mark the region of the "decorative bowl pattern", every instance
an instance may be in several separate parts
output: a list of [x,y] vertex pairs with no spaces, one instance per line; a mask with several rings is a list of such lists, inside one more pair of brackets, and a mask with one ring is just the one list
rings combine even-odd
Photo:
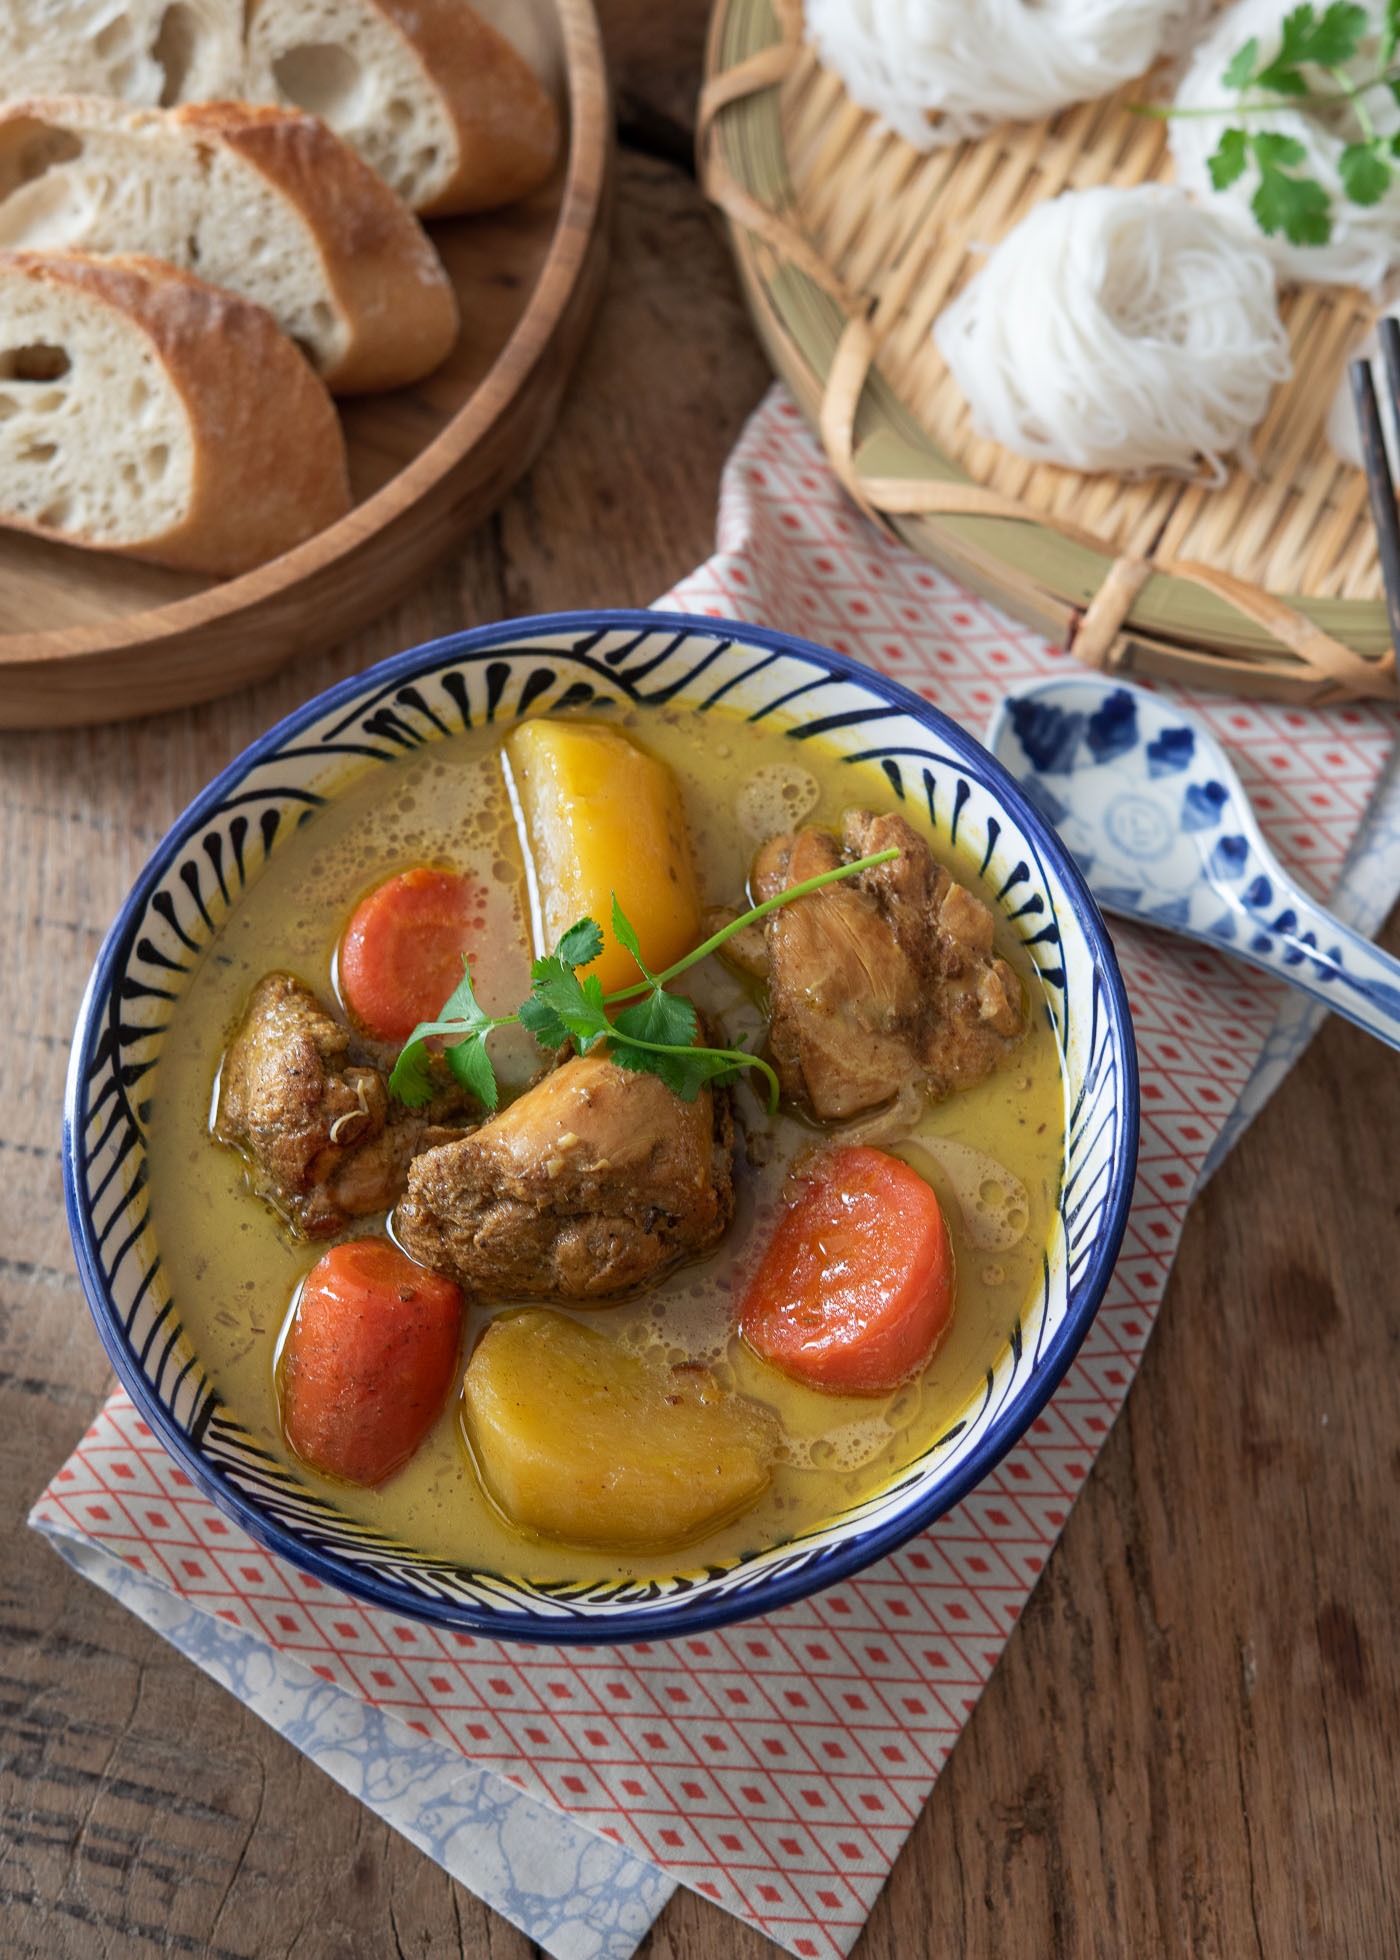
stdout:
[[1004,700],[986,739],[1069,848],[1103,908],[1206,941],[1307,992],[1393,1046],[1400,1047],[1400,963],[1313,901],[1270,851],[1233,767],[1208,730],[1163,698],[1136,687],[1088,675],[1033,683]]
[[[1138,1131],[1136,1060],[1123,988],[1100,917],[1069,857],[1009,776],[963,731],[906,689],[844,657],[774,631],[679,615],[620,612],[554,616],[484,628],[414,649],[319,697],[254,744],[191,805],[155,852],[102,947],[80,1014],[68,1079],[63,1150],[69,1219],[84,1289],[113,1365],[145,1418],[202,1489],[252,1535],[321,1579],[395,1611],[494,1636],[550,1641],[667,1638],[767,1610],[838,1580],[893,1548],[955,1505],[1022,1434],[1063,1376],[1099,1304],[1121,1241],[1132,1189]],[[817,1529],[730,1566],[682,1569],[666,1580],[557,1586],[466,1570],[421,1555],[340,1514],[331,1498],[257,1447],[222,1403],[185,1338],[148,1215],[145,1140],[151,1089],[170,1010],[227,915],[295,827],[367,769],[468,727],[505,723],[528,710],[683,703],[702,715],[721,703],[756,720],[774,716],[794,742],[818,738],[852,762],[879,762],[896,798],[918,801],[947,840],[973,849],[1006,917],[1038,966],[1062,1055],[1066,1093],[1066,1163],[1051,1243],[1044,1248],[1041,1283],[977,1398],[928,1452],[879,1494]]]

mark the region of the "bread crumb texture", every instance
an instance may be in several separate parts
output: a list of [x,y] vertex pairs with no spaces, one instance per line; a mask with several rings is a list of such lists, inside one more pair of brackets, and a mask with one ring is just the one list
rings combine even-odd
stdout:
[[240,100],[299,108],[319,117],[416,211],[436,216],[492,208],[528,193],[547,177],[558,152],[559,126],[553,96],[561,85],[557,25],[537,0],[483,0],[479,8],[454,0],[245,0],[223,0],[3,0],[0,4],[0,100],[73,93],[119,98],[136,105],[167,106]]
[[162,563],[223,576],[244,571],[284,552],[344,514],[351,499],[343,438],[327,389],[266,311],[151,258],[0,254],[0,521],[84,544],[129,552]]
[[243,0],[6,0],[0,11],[0,86],[6,99],[49,91],[69,91],[119,97],[130,102],[155,106],[189,100],[237,97],[242,79]]
[[0,506],[8,518],[58,533],[128,546],[147,542],[180,525],[192,502],[194,443],[190,417],[146,330],[120,309],[90,296],[7,270],[0,278]]

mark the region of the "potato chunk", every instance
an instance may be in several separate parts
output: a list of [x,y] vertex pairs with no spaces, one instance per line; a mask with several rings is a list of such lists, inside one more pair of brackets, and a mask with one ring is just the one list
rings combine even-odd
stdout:
[[537,953],[552,952],[562,934],[581,917],[591,916],[602,926],[608,943],[592,967],[607,993],[627,986],[640,978],[633,960],[612,938],[612,893],[637,930],[644,959],[658,972],[689,951],[701,937],[699,900],[678,788],[669,767],[638,748],[617,729],[581,722],[538,720],[522,723],[509,736],[504,747],[524,832],[522,841],[529,869]]
[[520,1527],[552,1540],[638,1551],[662,1551],[683,1545],[754,1502],[767,1488],[780,1434],[777,1418],[760,1404],[723,1390],[706,1368],[692,1364],[672,1368],[659,1359],[628,1354],[606,1335],[552,1312],[529,1310],[501,1317],[489,1328],[470,1359],[463,1386],[463,1417],[484,1481],[500,1506]]

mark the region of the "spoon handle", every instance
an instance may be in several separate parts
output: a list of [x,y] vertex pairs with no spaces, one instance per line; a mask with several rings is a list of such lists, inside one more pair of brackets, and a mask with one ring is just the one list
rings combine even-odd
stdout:
[[1400,1049],[1400,963],[1291,886],[1278,913],[1241,912],[1250,932],[1231,949],[1319,1000],[1391,1046]]

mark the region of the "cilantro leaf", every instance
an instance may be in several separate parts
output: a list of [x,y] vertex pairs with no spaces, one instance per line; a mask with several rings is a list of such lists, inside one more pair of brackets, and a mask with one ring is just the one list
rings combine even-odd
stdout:
[[1388,68],[1400,46],[1400,0],[1386,0],[1379,52],[1379,58],[1383,68]]
[[[434,1037],[464,1039],[481,1054],[490,1076],[492,1095],[486,1106],[495,1108],[495,1079],[481,1042],[498,1021],[486,1013],[476,998],[469,963],[463,958],[463,977],[445,1003],[437,1019],[417,1025],[397,1059],[388,1084],[389,1092],[409,1107],[421,1107],[431,1100],[434,1093],[427,1040]],[[448,1049],[449,1064],[463,1085],[479,1093],[452,1061],[453,1049]],[[477,1080],[481,1080],[480,1065],[476,1065]]]
[[1389,189],[1392,179],[1391,167],[1386,157],[1370,143],[1359,142],[1346,145],[1338,159],[1339,174],[1347,197],[1358,206],[1366,207],[1378,204]]
[[591,918],[585,917],[570,927],[559,940],[554,957],[568,968],[587,966],[601,955],[604,942],[601,928]]
[[433,1089],[426,1046],[419,1040],[411,1040],[402,1050],[390,1075],[388,1086],[390,1093],[410,1108],[422,1107],[432,1099]]
[[1243,91],[1252,85],[1259,56],[1259,44],[1256,37],[1250,37],[1236,53],[1225,70],[1222,79],[1225,86],[1233,90]]
[[[1231,128],[1224,132],[1208,166],[1214,188],[1224,191],[1241,178],[1251,158],[1260,177],[1250,204],[1261,230],[1270,235],[1282,232],[1293,244],[1325,244],[1331,235],[1331,203],[1325,187],[1305,175],[1294,174],[1308,159],[1302,141],[1278,131]],[[1365,193],[1359,202],[1375,202],[1390,183],[1390,166],[1371,144],[1355,144],[1343,153],[1343,178],[1349,191],[1353,182]]]
[[1258,155],[1262,137],[1255,139],[1254,146],[1260,167],[1260,181],[1250,205],[1262,231],[1271,236],[1281,232],[1296,245],[1325,244],[1331,237],[1330,201],[1324,187],[1310,179],[1292,176],[1273,162]]
[[1243,129],[1229,128],[1222,135],[1216,150],[1207,161],[1213,187],[1219,191],[1225,190],[1242,176],[1247,166],[1249,149],[1249,137]]
[[743,1067],[758,1068],[768,1080],[770,1110],[777,1105],[777,1080],[767,1063],[744,1052],[743,1037],[727,1050],[693,1046],[699,1022],[692,1004],[682,996],[672,996],[657,988],[645,999],[626,1008],[616,1016],[609,1051],[611,1058],[626,1069],[654,1074],[684,1101],[693,1102],[704,1085],[730,1083]]
[[612,925],[615,938],[631,956],[647,980],[655,983],[655,976],[646,964],[642,956],[639,935],[625,914],[614,891],[612,895]]
[[427,1033],[448,1032],[455,1028],[464,1027],[475,1032],[485,1032],[493,1025],[492,1018],[485,1013],[476,996],[469,963],[463,956],[463,977],[433,1022],[420,1024],[409,1040],[417,1040]]
[[1257,67],[1251,80],[1246,86],[1277,95],[1301,97],[1308,93],[1307,82],[1299,71],[1298,35],[1290,33],[1290,23],[1296,19],[1296,14],[1285,17],[1280,48],[1273,60]]
[[1315,7],[1311,4],[1301,4],[1285,15],[1280,24],[1280,36],[1278,49],[1271,62],[1257,69],[1257,79],[1262,82],[1268,76],[1270,86],[1278,86],[1276,71],[1288,71],[1297,67],[1311,41],[1317,26]]
[[683,1101],[694,1102],[708,1077],[705,1070],[703,1054],[697,1051],[694,1055],[668,1050],[660,1052],[619,1043],[611,1050],[610,1058],[628,1071],[653,1074]]
[[587,974],[580,985],[591,1028],[585,1032],[585,1037],[600,1037],[610,1032],[611,1024],[608,1018],[601,980],[594,974]]
[[[1332,0],[1307,31],[1299,31],[1296,59],[1325,67],[1336,67],[1351,59],[1357,52],[1370,29],[1369,9],[1353,0]],[[1312,13],[1312,8],[1298,8],[1297,14]]]
[[[1224,87],[1242,93],[1252,89],[1286,97],[1303,98],[1310,93],[1308,78],[1301,71],[1307,65],[1328,69],[1339,68],[1357,54],[1371,27],[1368,9],[1352,0],[1334,0],[1319,14],[1311,3],[1300,4],[1285,15],[1280,24],[1278,47],[1270,59],[1262,60],[1258,37],[1252,35],[1236,52],[1221,75]],[[1387,49],[1384,35],[1390,32],[1390,14],[1394,11],[1397,38],[1400,38],[1400,0],[1387,0],[1387,19],[1382,38],[1382,66],[1388,65],[1395,48],[1393,40]]]
[[652,1043],[688,1048],[694,1043],[698,1027],[696,1011],[688,998],[658,990],[618,1012],[613,1023],[614,1032],[618,1035]]
[[[610,1032],[601,984],[596,975],[587,975],[582,979],[557,955],[535,961],[532,966],[532,997],[553,1019],[549,1026],[559,1025],[583,1053]],[[526,1023],[539,1039],[536,1026]],[[558,1045],[548,1040],[545,1045]]]
[[1324,68],[1337,68],[1355,56],[1371,26],[1368,11],[1354,0],[1334,0],[1319,15],[1311,3],[1296,7],[1281,21],[1279,47],[1271,60],[1260,66],[1255,48],[1248,70],[1243,66],[1243,49],[1226,70],[1225,85],[1241,89],[1252,87],[1289,96],[1306,96],[1309,92],[1308,79],[1299,71],[1308,64]]
[[709,1085],[719,1086],[732,1080],[737,1072],[734,1057],[727,1051],[703,1049],[659,1053],[620,1044],[611,1051],[611,1059],[628,1071],[653,1073],[684,1102],[694,1102],[703,1087]]
[[548,1050],[557,1048],[569,1039],[568,1030],[553,1008],[531,995],[519,1006],[517,1018],[540,1046]]
[[499,1090],[495,1072],[486,1049],[483,1037],[472,1037],[446,1048],[445,1055],[447,1063],[457,1082],[478,1100],[488,1112],[495,1112],[499,1102]]
[[1306,161],[1306,148],[1300,140],[1280,133],[1264,131],[1252,136],[1250,140],[1256,161],[1262,170],[1284,166],[1295,166]]
[[1286,63],[1281,55],[1272,63],[1258,70],[1250,86],[1284,96],[1302,98],[1309,93],[1306,80],[1294,65]]

